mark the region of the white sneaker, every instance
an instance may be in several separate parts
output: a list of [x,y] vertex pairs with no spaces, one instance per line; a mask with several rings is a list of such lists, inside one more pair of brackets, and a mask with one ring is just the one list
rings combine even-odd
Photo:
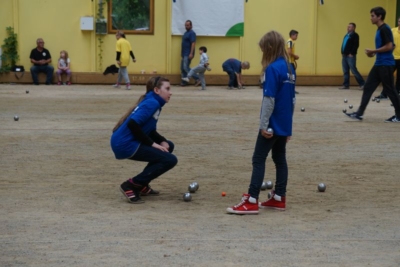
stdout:
[[189,82],[191,80],[189,78],[185,77],[186,78],[180,78],[184,81]]
[[120,85],[118,84],[114,84],[113,87],[116,88],[120,88]]
[[129,86],[128,84],[126,87],[126,90],[130,90],[131,88],[130,84]]

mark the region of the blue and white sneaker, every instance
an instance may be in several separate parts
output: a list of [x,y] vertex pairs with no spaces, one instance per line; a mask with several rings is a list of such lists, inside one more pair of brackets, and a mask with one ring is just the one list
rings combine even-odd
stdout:
[[363,116],[361,115],[359,115],[355,112],[351,113],[343,113],[352,119],[356,120],[361,121],[363,120]]
[[400,121],[399,117],[398,119],[395,115],[391,117],[384,121],[387,122],[394,122],[397,123],[395,122],[399,123]]

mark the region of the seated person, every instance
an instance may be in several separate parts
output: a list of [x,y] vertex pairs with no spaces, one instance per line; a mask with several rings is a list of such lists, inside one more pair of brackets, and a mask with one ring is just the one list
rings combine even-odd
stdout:
[[52,81],[54,69],[51,65],[47,65],[52,62],[50,52],[46,49],[44,47],[44,42],[42,38],[38,38],[36,42],[37,42],[37,47],[32,50],[30,56],[31,63],[35,64],[30,68],[30,71],[32,76],[33,82],[35,85],[39,85],[38,76],[38,72],[42,72],[46,73],[47,76],[45,84],[48,85],[52,84]]

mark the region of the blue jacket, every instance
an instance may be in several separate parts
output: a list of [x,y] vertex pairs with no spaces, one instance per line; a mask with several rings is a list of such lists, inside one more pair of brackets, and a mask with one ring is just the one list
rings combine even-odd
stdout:
[[145,95],[145,97],[138,105],[131,114],[116,131],[112,134],[110,142],[113,151],[117,159],[126,159],[131,157],[134,155],[141,144],[135,137],[130,130],[127,125],[128,125],[129,120],[134,120],[141,128],[144,133],[148,135],[157,128],[156,125],[163,106],[167,103],[159,96],[153,92],[150,92]]

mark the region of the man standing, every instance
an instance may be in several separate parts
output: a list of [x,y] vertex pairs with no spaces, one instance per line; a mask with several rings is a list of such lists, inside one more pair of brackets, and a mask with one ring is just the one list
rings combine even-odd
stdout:
[[384,121],[387,122],[400,122],[400,99],[394,88],[394,78],[393,73],[395,62],[392,51],[394,47],[392,31],[388,25],[384,23],[386,12],[382,7],[374,7],[370,12],[372,25],[373,23],[378,27],[375,38],[375,49],[365,49],[365,53],[370,57],[376,56],[376,61],[369,74],[366,83],[365,83],[360,106],[356,112],[352,113],[344,113],[349,117],[356,120],[361,121],[363,120],[363,115],[373,93],[381,82],[383,86],[383,92],[390,98],[395,110],[395,115]]
[[116,40],[117,38],[116,47],[116,59],[117,63],[119,66],[119,70],[117,79],[117,83],[113,86],[118,89],[122,80],[122,78],[124,78],[126,85],[126,90],[130,90],[130,81],[127,69],[127,65],[128,66],[130,61],[130,57],[132,57],[133,62],[137,62],[136,61],[134,54],[133,54],[131,46],[128,40],[125,39],[125,35],[122,31],[118,31],[116,34]]
[[30,57],[31,63],[35,64],[30,68],[30,70],[33,82],[35,85],[39,85],[38,76],[40,72],[46,73],[46,80],[45,84],[48,85],[52,84],[52,81],[54,69],[52,66],[48,65],[52,61],[50,53],[47,49],[44,48],[44,42],[42,38],[38,38],[36,42],[37,43],[37,47],[31,50]]
[[[295,41],[297,40],[298,36],[298,31],[294,30],[291,30],[289,34],[290,37],[287,42],[287,49],[289,56],[289,61],[295,70],[297,69],[297,65],[296,60],[300,59],[299,58],[299,56],[295,54]],[[296,94],[299,94],[297,93],[299,92],[295,91]]]
[[359,35],[355,32],[356,24],[354,23],[350,23],[347,27],[347,33],[344,37],[343,42],[341,47],[342,61],[342,66],[344,78],[343,86],[338,89],[349,89],[350,83],[350,75],[349,71],[350,69],[359,85],[360,89],[363,89],[365,82],[364,80],[358,71],[356,65],[356,58],[357,52],[359,45]]
[[[192,23],[189,19],[185,23],[185,27],[186,31],[182,37],[181,54],[181,78],[187,78],[187,74],[189,73],[190,69],[190,64],[195,54],[196,33],[192,30]],[[198,76],[193,74],[192,78],[195,79],[198,83]],[[187,81],[182,81],[181,86],[183,86],[187,85]]]
[[[394,28],[392,28],[392,35],[393,33],[395,47],[393,51],[393,55],[395,60],[396,82],[396,90],[399,95],[400,95],[400,18],[399,16],[397,23],[398,23],[398,27]],[[376,99],[385,100],[383,99],[388,99],[384,92],[382,91],[380,95],[375,97]]]

